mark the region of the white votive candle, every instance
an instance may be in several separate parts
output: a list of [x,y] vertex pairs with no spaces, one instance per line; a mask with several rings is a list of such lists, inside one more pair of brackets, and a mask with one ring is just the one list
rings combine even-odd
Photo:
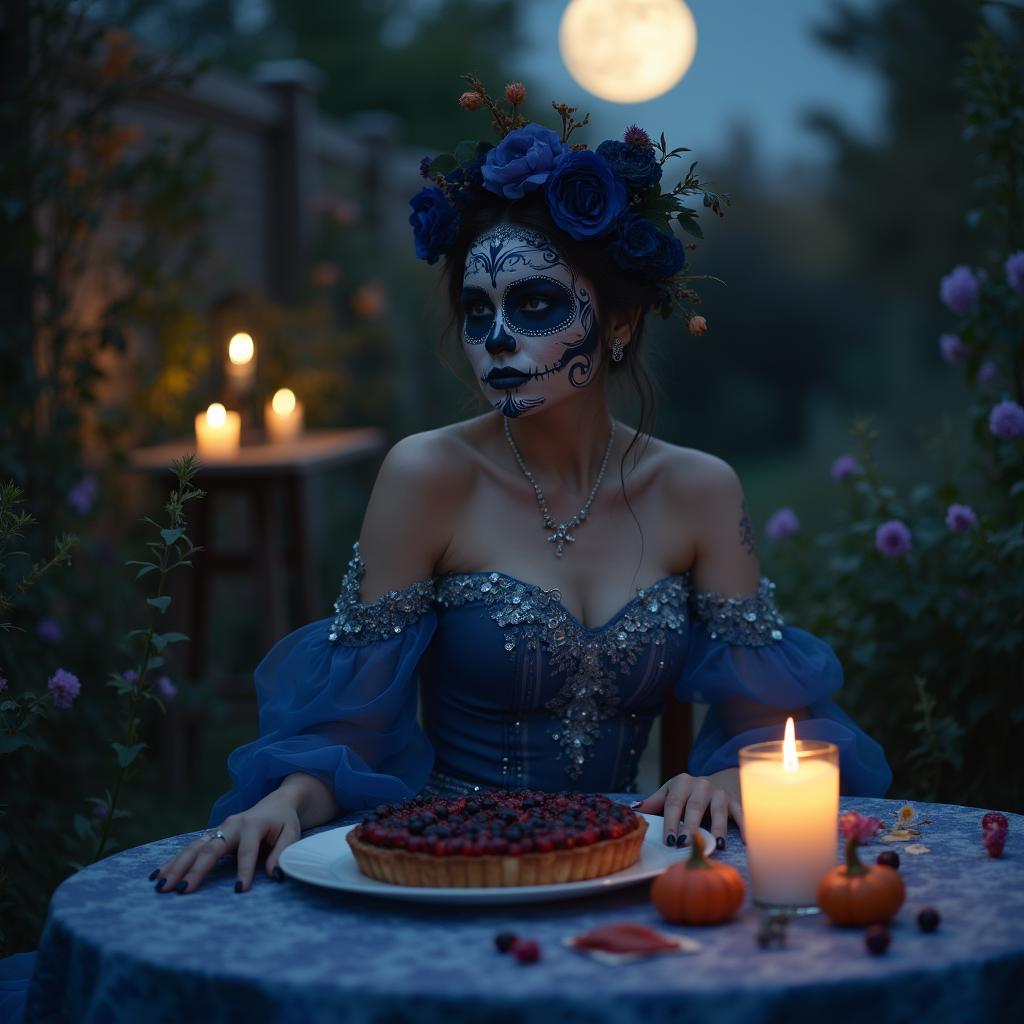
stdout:
[[787,720],[785,740],[749,745],[739,751],[741,794],[752,898],[756,906],[785,908],[812,913],[816,906],[818,882],[836,864],[839,793],[838,749],[834,744],[817,741],[796,741],[792,717]]
[[268,438],[272,443],[280,443],[295,440],[303,431],[304,411],[302,403],[296,399],[294,392],[286,387],[275,392],[271,401],[265,405],[264,420]]
[[212,403],[204,413],[197,414],[195,418],[195,431],[198,453],[202,457],[210,459],[220,459],[231,458],[238,453],[240,442],[241,420],[240,412],[226,410],[222,403]]
[[245,332],[238,332],[232,336],[228,344],[228,358],[225,366],[228,382],[237,393],[247,392],[252,386],[255,376],[255,346],[252,336]]

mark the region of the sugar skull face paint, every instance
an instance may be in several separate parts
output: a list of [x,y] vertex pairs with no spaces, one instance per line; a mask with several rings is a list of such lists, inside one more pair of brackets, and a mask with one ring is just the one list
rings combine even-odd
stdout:
[[528,414],[567,397],[592,383],[598,363],[599,334],[591,284],[566,263],[549,238],[518,225],[500,224],[478,237],[466,256],[462,295],[464,348],[487,401],[506,416],[515,417]]

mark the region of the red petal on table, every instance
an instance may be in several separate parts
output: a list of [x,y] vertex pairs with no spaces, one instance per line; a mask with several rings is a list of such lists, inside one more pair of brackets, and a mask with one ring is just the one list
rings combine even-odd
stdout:
[[575,946],[586,949],[594,949],[617,953],[648,953],[678,949],[677,944],[668,940],[659,933],[644,924],[626,922],[602,926],[591,931],[574,937],[571,941]]

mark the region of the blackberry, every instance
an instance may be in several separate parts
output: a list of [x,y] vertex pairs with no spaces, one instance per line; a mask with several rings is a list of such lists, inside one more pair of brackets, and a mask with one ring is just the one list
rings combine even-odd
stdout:
[[517,940],[516,934],[512,932],[500,932],[495,936],[494,941],[497,948],[501,953],[506,953]]
[[864,937],[865,944],[869,952],[874,955],[881,955],[885,953],[889,946],[891,941],[891,935],[889,929],[884,925],[873,925],[866,930]]
[[917,923],[920,930],[925,933],[929,933],[933,932],[938,928],[941,919],[939,913],[934,909],[929,907],[921,910],[917,916]]
[[877,856],[877,864],[888,866],[894,869],[898,869],[900,865],[900,859],[898,854],[893,850],[885,850]]

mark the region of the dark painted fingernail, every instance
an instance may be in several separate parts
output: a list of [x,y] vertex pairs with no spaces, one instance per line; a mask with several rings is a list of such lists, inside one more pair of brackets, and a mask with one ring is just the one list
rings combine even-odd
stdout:
[[674,846],[676,843],[676,837],[673,833],[669,833],[666,838],[666,844],[669,846]]
[[716,837],[715,845],[717,850],[724,850],[727,844],[725,838],[721,836]]
[[157,892],[162,891],[167,882],[167,878],[161,878],[156,882],[155,889]]
[[158,878],[160,873],[160,868],[156,869],[150,874],[149,879],[151,882]]
[[240,880],[236,880],[234,887],[234,892],[238,893],[242,892],[244,887],[242,880],[238,879]]
[[285,876],[282,870],[279,866],[275,866],[272,872],[272,876],[276,882],[282,882],[285,880]]
[[175,888],[175,891],[179,893],[184,893],[188,887],[188,882],[186,879],[182,879]]
[[680,835],[678,845],[682,847],[688,845],[688,835],[684,833]]
[[629,809],[635,809],[640,806],[643,802],[643,800],[635,800],[629,803]]

